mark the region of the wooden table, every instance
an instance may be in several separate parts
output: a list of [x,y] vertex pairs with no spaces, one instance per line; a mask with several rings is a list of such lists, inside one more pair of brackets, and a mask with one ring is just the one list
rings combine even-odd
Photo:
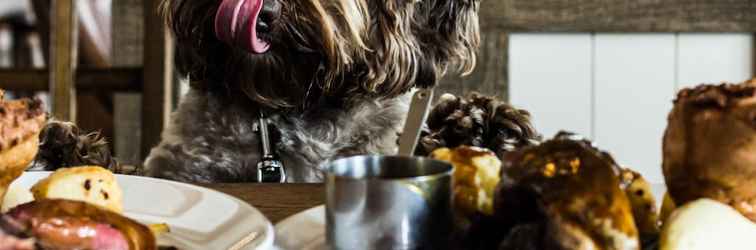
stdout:
[[242,184],[210,184],[204,186],[230,195],[245,201],[258,209],[274,224],[292,215],[313,207],[324,204],[325,198],[325,186],[322,184],[259,184],[244,183]]

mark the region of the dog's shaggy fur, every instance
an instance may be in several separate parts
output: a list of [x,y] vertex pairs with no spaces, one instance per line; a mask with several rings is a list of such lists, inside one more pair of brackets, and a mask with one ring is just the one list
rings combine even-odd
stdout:
[[192,88],[173,115],[171,124],[163,133],[163,141],[153,150],[145,163],[147,173],[153,176],[191,182],[222,182],[255,181],[256,165],[261,156],[260,139],[253,129],[260,109],[271,117],[275,151],[281,157],[292,182],[313,182],[322,180],[321,163],[334,158],[358,154],[391,154],[396,150],[397,137],[406,114],[408,94],[413,88],[434,86],[451,65],[465,74],[474,68],[475,54],[479,42],[478,15],[479,0],[267,0],[266,4],[276,1],[281,5],[281,13],[263,37],[272,44],[270,50],[262,54],[254,54],[220,41],[215,35],[213,22],[220,0],[165,0],[162,9],[177,44],[177,69],[190,80]]

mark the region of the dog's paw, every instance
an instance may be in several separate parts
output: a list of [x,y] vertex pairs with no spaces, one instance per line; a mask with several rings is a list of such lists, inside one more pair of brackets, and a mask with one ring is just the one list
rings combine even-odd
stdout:
[[44,127],[39,136],[39,151],[30,169],[39,170],[53,171],[60,168],[92,165],[99,166],[112,170],[118,169],[119,163],[112,157],[110,149],[105,139],[98,132],[87,133],[80,130],[75,124],[68,122],[54,121],[50,121]]
[[468,145],[487,148],[495,152],[500,157],[505,153],[527,145],[537,144],[541,138],[530,121],[530,113],[524,110],[517,109],[506,103],[493,98],[474,93],[466,98],[460,97],[445,93],[431,111],[422,132],[415,155],[428,155],[434,150],[441,147],[448,147],[452,148],[462,145]]

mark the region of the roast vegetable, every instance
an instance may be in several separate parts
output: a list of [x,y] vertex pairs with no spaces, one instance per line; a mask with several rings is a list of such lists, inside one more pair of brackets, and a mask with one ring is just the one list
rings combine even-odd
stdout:
[[158,223],[160,224],[152,224],[148,225],[148,226],[154,235],[158,236],[162,234],[168,233],[170,232],[170,228],[168,224],[162,223]]
[[123,209],[123,192],[117,182],[113,173],[101,167],[93,166],[84,166],[86,167],[63,168],[58,170],[39,182],[33,186],[31,190],[34,195],[35,199],[45,199],[56,198],[83,201],[103,207],[115,212],[121,213]]
[[756,225],[730,206],[710,199],[702,199],[686,204],[675,211],[664,225],[661,237],[660,250],[751,250],[756,249]]
[[496,195],[496,215],[502,226],[513,225],[508,235],[501,244],[502,249],[597,249],[634,250],[640,248],[638,231],[634,222],[630,202],[625,193],[620,188],[619,169],[610,156],[592,147],[588,141],[576,140],[570,134],[562,133],[554,139],[533,147],[529,147],[508,155],[503,161],[502,179]]
[[8,190],[3,200],[2,205],[0,209],[3,213],[17,206],[34,200],[33,194],[27,189],[23,188],[18,185],[11,185]]
[[482,148],[462,146],[455,149],[442,148],[434,151],[430,157],[449,162],[454,166],[453,185],[453,192],[455,209],[468,216],[478,213],[489,215],[493,215],[493,197],[495,188],[500,180],[501,162],[492,151]]
[[660,222],[662,222],[662,224],[667,221],[667,220],[677,207],[676,205],[669,195],[670,194],[665,192],[664,197],[662,203],[660,215]]
[[657,208],[656,201],[651,190],[650,184],[638,173],[629,169],[623,169],[620,176],[622,187],[630,202],[635,223],[641,236],[654,237],[659,234],[659,213]]

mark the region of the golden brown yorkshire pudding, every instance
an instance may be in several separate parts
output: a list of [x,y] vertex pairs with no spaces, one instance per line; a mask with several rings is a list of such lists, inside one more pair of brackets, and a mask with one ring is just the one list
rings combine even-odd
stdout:
[[41,102],[37,100],[22,99],[22,100],[7,101],[3,99],[1,89],[0,92],[0,204],[10,183],[20,176],[37,154],[39,141],[38,137],[39,133],[46,121],[46,114],[43,110]]
[[751,220],[756,222],[756,85],[753,81],[739,84],[704,85],[679,91],[674,107],[669,116],[663,143],[663,170],[670,197],[678,206],[702,198],[710,198],[729,205],[733,207]]
[[563,249],[580,250],[584,249],[635,250],[640,248],[639,235],[633,219],[630,203],[620,184],[619,168],[608,154],[595,150],[588,141],[574,139],[568,134],[560,134],[556,138],[508,155],[503,160],[502,179],[495,198],[496,206],[496,216],[514,226],[508,236],[501,244],[499,249]]

